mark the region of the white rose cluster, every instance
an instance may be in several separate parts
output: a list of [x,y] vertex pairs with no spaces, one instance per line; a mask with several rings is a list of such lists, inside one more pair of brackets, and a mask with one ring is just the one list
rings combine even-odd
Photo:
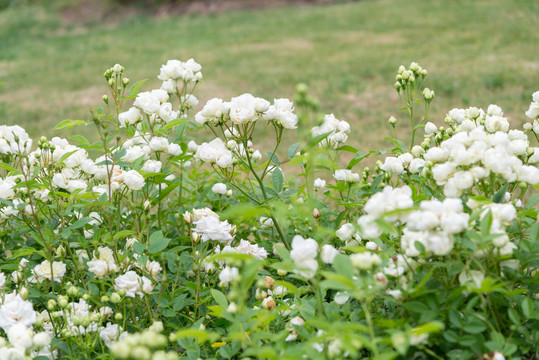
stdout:
[[342,181],[350,184],[352,183],[356,183],[360,181],[360,177],[359,174],[355,173],[350,170],[346,169],[340,169],[336,170],[333,176],[337,181]]
[[199,145],[194,156],[196,159],[214,164],[222,168],[226,168],[230,166],[234,163],[234,158],[233,153],[229,150],[224,142],[219,138],[217,138],[208,143],[205,142]]
[[333,114],[328,114],[330,115],[325,115],[323,122],[320,126],[316,126],[311,129],[312,136],[314,137],[319,136],[326,133],[331,132],[326,138],[319,143],[319,146],[323,147],[327,147],[332,149],[336,149],[347,141],[350,130],[350,126],[348,122],[341,120],[337,119]]
[[200,81],[202,78],[202,74],[201,72],[202,66],[192,58],[184,62],[177,60],[168,60],[166,64],[162,65],[160,70],[160,74],[158,75],[158,79],[166,82],[171,80],[175,81],[192,82]]
[[[167,337],[162,333],[164,329],[162,322],[156,321],[148,328],[141,332],[123,335],[122,335],[120,339],[111,344],[110,349],[114,357],[120,359],[158,359],[175,360],[179,358],[178,352],[171,351],[157,350],[164,347],[169,343]],[[177,339],[171,334],[171,341],[175,341]]]
[[134,271],[128,271],[123,275],[117,276],[114,282],[116,290],[123,290],[126,292],[126,296],[133,298],[136,296],[142,297],[146,294],[150,294],[153,290],[153,285],[150,279],[139,275]]
[[226,221],[220,221],[218,214],[207,208],[202,209],[194,209],[190,212],[186,212],[184,215],[184,219],[190,224],[194,225],[193,231],[193,237],[196,241],[200,240],[204,242],[211,240],[220,242],[229,243],[234,237],[236,231],[236,227]]
[[465,213],[460,199],[447,198],[442,202],[438,200],[426,200],[421,202],[419,206],[421,210],[412,211],[405,220],[406,226],[403,230],[403,234],[401,240],[401,248],[407,256],[418,256],[420,253],[415,244],[417,242],[421,243],[427,253],[437,255],[445,255],[449,254],[453,247],[453,239],[451,235],[463,232],[468,229],[469,218],[469,214]]
[[30,139],[26,131],[21,127],[17,125],[11,126],[4,125],[0,125],[0,155],[10,155],[21,154],[29,152],[32,146],[32,139]]
[[[388,157],[380,168],[384,171],[397,174],[401,174],[406,170],[412,173],[417,173],[428,165],[437,184],[443,187],[446,197],[459,197],[471,189],[491,174],[495,174],[510,182],[520,181],[533,185],[539,184],[539,148],[530,146],[529,139],[525,132],[515,129],[511,129],[508,119],[504,117],[502,109],[496,105],[490,105],[486,112],[481,109],[475,108],[450,110],[445,120],[452,127],[441,132],[452,134],[443,140],[442,133],[430,132],[426,134],[425,150],[417,146],[412,149],[412,154],[404,154],[398,157]],[[438,142],[438,146],[428,147],[432,142]]]
[[33,279],[31,279],[32,283],[34,281],[40,283],[46,279],[48,280],[52,280],[60,282],[64,276],[66,272],[66,266],[63,262],[59,262],[55,261],[51,264],[47,259],[41,263],[35,266],[33,270]]
[[28,358],[27,355],[33,358],[40,356],[49,356],[51,355],[47,348],[50,346],[51,338],[48,334],[44,332],[36,333],[31,329],[21,324],[16,324],[7,331],[7,338],[11,347],[6,344],[4,339],[0,339],[4,345],[0,345],[0,359],[4,359],[23,360]]
[[214,253],[219,253],[223,254],[230,253],[238,253],[253,256],[254,258],[262,260],[267,258],[268,254],[267,250],[257,244],[253,244],[246,240],[241,239],[239,245],[232,247],[229,245],[224,246],[223,250],[216,249]]
[[199,125],[210,124],[216,124],[230,120],[235,125],[242,125],[260,120],[265,121],[272,121],[287,129],[293,129],[297,128],[298,117],[294,112],[293,103],[287,99],[275,99],[273,105],[268,101],[264,99],[256,97],[247,93],[236,97],[232,98],[230,102],[224,102],[222,99],[214,98],[208,101],[200,112],[195,115],[195,120]]
[[377,238],[382,235],[382,231],[375,222],[376,219],[383,218],[387,221],[394,222],[406,218],[404,213],[389,215],[384,214],[397,210],[402,210],[411,208],[413,205],[412,192],[409,186],[405,186],[398,188],[393,188],[390,186],[386,186],[382,191],[375,194],[368,200],[364,207],[364,210],[366,214],[359,217],[358,222],[361,229],[361,233],[363,237],[368,239]]
[[87,262],[88,270],[96,275],[96,277],[101,278],[106,276],[119,270],[113,255],[113,251],[107,247],[98,247],[97,251],[94,251],[92,260]]
[[296,267],[296,271],[298,274],[307,278],[313,278],[318,270],[318,262],[316,259],[318,252],[318,243],[313,239],[308,238],[306,239],[299,235],[295,235],[291,244],[292,249],[290,252],[290,256],[294,262]]
[[11,293],[5,294],[2,301],[0,299],[0,327],[6,332],[8,332],[12,326],[18,325],[22,325],[26,327],[31,327],[36,322],[37,318],[36,312],[33,309],[32,303],[23,299],[20,294],[19,295],[14,291]]

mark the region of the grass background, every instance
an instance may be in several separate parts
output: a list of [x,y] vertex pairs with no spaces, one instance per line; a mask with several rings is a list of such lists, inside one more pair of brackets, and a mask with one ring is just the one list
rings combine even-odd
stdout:
[[300,7],[231,12],[218,14],[149,17],[141,11],[130,11],[129,16],[121,15],[127,10],[96,0],[92,6],[119,15],[108,21],[80,19],[66,8],[74,3],[59,1],[16,6],[0,11],[0,83],[0,116],[2,124],[20,124],[34,137],[54,134],[52,126],[63,119],[89,118],[89,110],[98,106],[106,90],[102,72],[116,63],[124,65],[131,80],[150,79],[142,90],[160,85],[156,78],[161,64],[172,58],[184,60],[193,57],[203,65],[204,79],[196,91],[202,105],[214,96],[226,98],[248,92],[271,100],[275,97],[292,97],[295,85],[300,82],[308,83],[311,94],[319,98],[322,111],[351,122],[352,128],[351,143],[364,151],[381,144],[381,139],[390,133],[386,119],[392,114],[404,120],[406,115],[399,112],[398,97],[392,86],[397,66],[415,61],[430,71],[425,85],[435,90],[437,96],[432,105],[430,119],[440,124],[448,110],[454,107],[500,105],[516,126],[525,121],[524,113],[531,100],[531,93],[539,89],[539,2],[532,0],[432,0],[365,0],[360,2],[313,7]]

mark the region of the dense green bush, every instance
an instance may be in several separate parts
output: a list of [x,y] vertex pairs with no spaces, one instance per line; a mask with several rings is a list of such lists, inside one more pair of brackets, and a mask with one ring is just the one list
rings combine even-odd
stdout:
[[[103,96],[104,105],[93,112],[91,120],[64,120],[55,129],[80,127],[80,136],[39,140],[36,147],[23,129],[17,126],[0,126],[0,203],[2,254],[0,325],[6,337],[1,339],[0,358],[13,359],[42,356],[52,358],[123,358],[142,359],[255,358],[282,359],[371,358],[530,359],[536,357],[539,334],[536,272],[539,252],[538,206],[539,148],[530,145],[529,134],[537,141],[539,130],[539,92],[534,93],[524,131],[511,128],[500,107],[452,109],[440,126],[426,120],[435,92],[422,86],[428,72],[415,63],[399,69],[395,84],[412,131],[411,144],[402,143],[397,118],[391,117],[393,149],[364,153],[346,144],[351,125],[327,114],[307,141],[282,148],[288,134],[299,126],[293,103],[287,99],[264,100],[245,93],[228,101],[212,98],[193,116],[189,115],[199,102],[192,93],[202,80],[201,66],[191,59],[185,62],[171,60],[160,69],[161,89],[139,92],[144,82],[131,85],[122,66],[116,65],[104,73],[110,94]],[[318,107],[301,84],[294,99],[304,110]],[[257,149],[256,127],[265,127],[264,145],[270,143],[270,149]],[[382,155],[374,170],[360,166],[365,159]],[[83,134],[95,130],[100,140],[92,144]],[[204,127],[215,140],[200,143]],[[415,144],[420,132],[424,134],[419,146]]]

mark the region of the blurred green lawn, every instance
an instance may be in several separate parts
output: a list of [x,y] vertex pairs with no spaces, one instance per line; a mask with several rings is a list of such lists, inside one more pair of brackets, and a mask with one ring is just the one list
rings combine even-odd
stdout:
[[308,83],[311,93],[320,99],[322,110],[352,123],[351,142],[363,150],[380,144],[378,140],[389,134],[387,119],[390,115],[400,115],[398,97],[392,86],[398,65],[416,61],[430,72],[425,85],[435,90],[437,96],[431,108],[431,119],[441,124],[445,113],[453,107],[500,105],[516,125],[522,123],[533,91],[539,90],[539,2],[535,0],[433,0],[390,0],[366,1],[307,8],[287,8],[159,18],[137,15],[117,22],[69,24],[61,17],[61,3],[16,7],[0,12],[0,83],[0,115],[2,124],[18,124],[26,128],[32,136],[53,135],[52,126],[63,119],[88,118],[89,110],[98,106],[106,89],[102,76],[104,70],[118,62],[124,65],[131,80],[150,79],[143,89],[160,85],[156,78],[161,64],[172,58],[184,60],[193,57],[203,65],[204,80],[196,91],[202,103],[214,96],[227,98],[247,92],[270,99],[277,97],[292,97],[295,85],[300,82]]

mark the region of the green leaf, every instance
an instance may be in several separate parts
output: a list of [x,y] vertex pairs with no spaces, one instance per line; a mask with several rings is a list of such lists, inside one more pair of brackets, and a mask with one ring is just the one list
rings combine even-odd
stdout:
[[282,192],[284,179],[282,171],[278,168],[277,168],[273,170],[271,177],[272,184],[274,189],[277,193],[278,193]]
[[219,306],[225,310],[226,310],[228,306],[228,302],[225,295],[220,291],[216,289],[211,289],[211,294]]
[[295,156],[300,145],[300,143],[294,143],[288,148],[287,153],[288,158],[291,159]]
[[488,211],[481,221],[481,234],[484,236],[489,235],[491,226],[492,224],[493,216],[492,218],[492,213],[489,209]]
[[539,194],[535,194],[529,199],[528,204],[528,208],[532,208],[538,201],[539,203]]
[[465,324],[464,328],[463,328],[465,332],[473,334],[479,334],[486,330],[487,326],[485,325],[483,321],[482,321],[476,317],[471,317],[469,321]]
[[85,124],[84,120],[75,120],[67,119],[62,121],[54,127],[54,130],[66,129],[70,129],[74,127],[75,126],[85,125]]
[[0,168],[2,168],[8,171],[13,172],[17,171],[16,169],[9,165],[4,163],[0,162]]
[[404,355],[407,351],[410,345],[408,337],[402,332],[396,332],[391,335],[391,340],[394,348],[402,355]]
[[68,152],[62,155],[62,156],[59,160],[60,164],[62,162],[78,151],[79,150],[74,150],[69,152]]
[[190,120],[188,120],[184,118],[177,118],[167,123],[163,128],[166,130],[178,125],[188,122]]
[[335,149],[338,151],[346,151],[354,154],[358,152],[359,151],[355,148],[349,145],[345,145]]
[[266,154],[272,163],[278,166],[280,166],[280,163],[276,154],[274,153],[266,152]]
[[329,136],[333,131],[329,131],[329,132],[319,135],[309,140],[308,142],[302,151],[302,152],[306,149],[312,148],[313,147],[318,144]]
[[354,276],[354,268],[350,259],[350,257],[343,254],[337,254],[334,260],[333,265],[337,272],[338,273],[346,277],[347,277],[351,282]]
[[148,252],[151,254],[159,252],[165,249],[168,245],[170,241],[170,239],[164,237],[162,231],[157,231],[151,234],[148,248]]
[[72,135],[68,137],[69,139],[77,142],[82,145],[88,145],[90,144],[88,139],[81,135]]
[[440,331],[444,329],[444,325],[442,322],[438,321],[433,321],[417,326],[410,330],[410,333],[414,335],[419,335],[428,333],[432,333]]
[[85,225],[94,220],[93,218],[89,217],[84,217],[74,222],[73,224],[66,228],[67,229],[72,230],[77,229],[84,226]]
[[533,317],[533,303],[528,299],[530,298],[524,298],[521,303],[522,311],[523,315],[528,319],[534,318]]
[[197,343],[202,343],[208,341],[214,341],[220,336],[213,332],[207,330],[191,329],[183,329],[185,330],[180,330],[175,333],[171,336],[176,340],[187,338],[191,338],[196,339]]
[[507,182],[503,187],[496,192],[493,198],[493,202],[496,203],[501,203],[504,198],[505,194],[506,193],[509,186],[509,182]]
[[157,204],[167,196],[174,190],[179,186],[181,185],[183,179],[179,178],[174,180],[173,181],[173,182],[163,190],[161,190],[161,192],[159,196],[153,201],[153,204]]
[[114,240],[116,240],[130,236],[136,233],[134,230],[123,230],[116,232],[114,235]]
[[130,87],[127,98],[128,99],[135,95],[136,95],[137,90],[149,79],[145,79],[135,83]]
[[402,306],[409,310],[418,313],[422,313],[430,311],[430,309],[427,305],[422,302],[416,301],[411,301],[404,303]]

